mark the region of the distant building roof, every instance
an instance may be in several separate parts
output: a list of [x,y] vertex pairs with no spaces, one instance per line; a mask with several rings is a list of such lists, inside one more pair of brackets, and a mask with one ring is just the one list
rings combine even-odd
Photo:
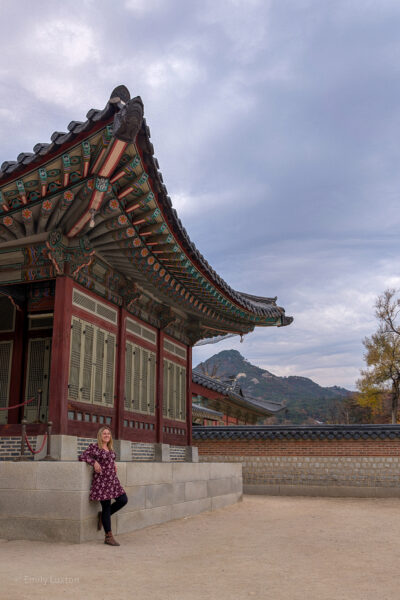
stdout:
[[237,384],[231,385],[220,380],[205,375],[195,370],[192,373],[192,381],[196,384],[216,392],[231,399],[234,403],[243,407],[254,411],[263,416],[269,416],[277,413],[285,408],[283,404],[271,401],[261,401],[243,393],[242,389]]
[[192,415],[195,417],[204,418],[208,418],[214,420],[218,420],[223,418],[223,413],[218,411],[213,410],[199,405],[193,402],[192,407]]

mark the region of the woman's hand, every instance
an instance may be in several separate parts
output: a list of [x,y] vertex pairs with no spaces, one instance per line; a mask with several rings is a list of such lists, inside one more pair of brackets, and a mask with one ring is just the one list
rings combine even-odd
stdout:
[[100,464],[96,461],[95,461],[93,466],[96,473],[101,473],[101,468]]

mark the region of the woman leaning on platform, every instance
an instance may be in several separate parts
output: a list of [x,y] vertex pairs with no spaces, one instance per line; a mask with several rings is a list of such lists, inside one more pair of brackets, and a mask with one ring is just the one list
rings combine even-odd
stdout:
[[[127,496],[117,476],[117,467],[115,463],[115,459],[116,455],[113,448],[113,443],[111,431],[107,426],[102,426],[97,433],[97,443],[92,443],[88,447],[79,457],[79,461],[84,461],[93,466],[94,470],[93,477],[89,499],[95,501],[101,501],[102,510],[98,514],[98,531],[103,526],[105,533],[105,544],[116,546],[120,545],[114,538],[111,529],[111,515],[118,511],[126,505],[128,500]],[[115,502],[111,504],[111,499],[115,499]]]

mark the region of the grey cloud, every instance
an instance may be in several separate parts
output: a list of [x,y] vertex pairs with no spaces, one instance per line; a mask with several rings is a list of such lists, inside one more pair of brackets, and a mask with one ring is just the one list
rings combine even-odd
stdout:
[[[400,80],[399,2],[324,1],[316,0],[292,1],[180,0],[84,1],[77,12],[74,0],[58,3],[42,0],[39,12],[35,4],[27,0],[1,3],[2,19],[0,105],[1,160],[11,160],[40,141],[48,141],[52,131],[65,129],[70,120],[83,119],[89,107],[102,107],[116,84],[125,83],[133,94],[141,94],[165,183],[193,240],[220,274],[234,287],[259,294],[276,295],[296,321],[288,328],[259,330],[240,347],[249,359],[286,374],[313,374],[319,383],[351,385],[362,362],[361,338],[374,330],[373,299],[386,285],[398,283],[399,174],[400,154],[398,141]],[[220,346],[205,347],[202,356],[215,352]]]

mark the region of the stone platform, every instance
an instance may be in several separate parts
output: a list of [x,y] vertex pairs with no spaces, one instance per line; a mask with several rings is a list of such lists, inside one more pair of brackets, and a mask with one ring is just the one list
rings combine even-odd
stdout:
[[[63,461],[55,462],[5,462],[0,462],[0,517],[1,537],[8,539],[20,539],[79,543],[95,539],[103,539],[103,533],[96,530],[97,514],[101,503],[89,501],[88,497],[93,469],[85,463]],[[112,517],[112,529],[115,534],[125,533],[148,526],[220,508],[242,500],[242,464],[222,463],[146,463],[118,462],[118,476],[128,496],[128,505]]]

